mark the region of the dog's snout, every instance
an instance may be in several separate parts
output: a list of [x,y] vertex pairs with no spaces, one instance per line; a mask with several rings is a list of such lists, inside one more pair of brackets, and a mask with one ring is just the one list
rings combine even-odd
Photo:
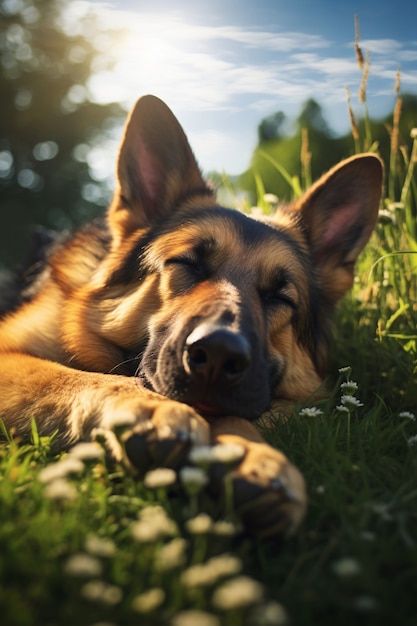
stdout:
[[186,371],[193,379],[205,384],[225,386],[237,383],[249,366],[251,359],[251,350],[248,341],[240,334],[218,326],[203,324],[195,329],[187,338],[184,351],[184,367]]

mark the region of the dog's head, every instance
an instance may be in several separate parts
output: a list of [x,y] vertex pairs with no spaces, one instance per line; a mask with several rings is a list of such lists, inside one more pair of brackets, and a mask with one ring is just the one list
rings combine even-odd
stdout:
[[82,313],[91,334],[85,354],[77,346],[78,358],[92,368],[107,372],[123,361],[128,363],[121,372],[138,375],[146,386],[165,396],[191,404],[206,416],[232,414],[253,419],[265,411],[274,399],[305,400],[320,387],[326,359],[329,317],[336,302],[352,285],[355,261],[369,238],[376,221],[382,186],[382,166],[378,156],[367,154],[348,159],[327,173],[296,203],[279,208],[275,216],[261,221],[218,205],[213,192],[202,177],[182,128],[166,105],[155,97],[147,96],[138,101],[127,122],[118,161],[118,185],[108,218],[112,238],[111,249],[88,289]]

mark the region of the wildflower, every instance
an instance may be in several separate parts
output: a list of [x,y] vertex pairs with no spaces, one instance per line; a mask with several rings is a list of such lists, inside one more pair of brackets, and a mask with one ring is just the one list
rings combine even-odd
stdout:
[[212,533],[218,536],[222,536],[227,537],[233,536],[239,533],[241,529],[236,523],[226,520],[218,520],[213,524],[212,529]]
[[336,410],[342,413],[350,414],[350,411],[346,406],[338,405],[337,407],[336,405]]
[[199,446],[194,446],[189,454],[189,460],[193,463],[202,467],[206,467],[216,461],[215,456],[213,453],[213,446],[207,445],[203,445]]
[[98,580],[91,580],[82,587],[80,592],[83,597],[89,601],[98,602],[109,606],[113,606],[119,603],[122,599],[123,594],[121,589],[118,587],[97,579]]
[[71,576],[78,577],[96,577],[101,575],[102,571],[102,565],[100,560],[87,554],[82,553],[78,553],[71,556],[66,562],[64,569],[65,573]]
[[341,398],[341,402],[343,406],[353,409],[353,408],[357,408],[363,406],[363,403],[362,403],[356,398],[352,396],[348,395],[342,395]]
[[310,418],[318,417],[322,415],[323,415],[323,411],[320,409],[316,407],[305,407],[307,408],[303,408],[300,412],[299,415],[305,417],[312,417]]
[[368,595],[361,595],[354,598],[353,603],[353,608],[357,611],[363,613],[369,613],[373,612],[378,608],[378,604],[377,600],[373,597]]
[[168,486],[176,482],[176,475],[175,471],[169,468],[157,468],[146,473],[143,482],[145,486],[151,489]]
[[392,212],[393,212],[398,209],[398,210],[402,210],[406,207],[405,206],[404,202],[393,202],[388,204],[388,210]]
[[132,535],[135,540],[141,543],[153,543],[165,537],[175,535],[177,531],[177,527],[174,521],[170,518],[168,516],[162,507],[158,505],[145,507],[140,513],[140,518],[138,522],[134,522],[131,526]]
[[211,517],[205,513],[201,513],[193,518],[188,520],[185,525],[187,530],[192,534],[204,534],[208,533],[211,529],[213,525],[213,521]]
[[410,136],[412,139],[416,139],[417,137],[417,128],[415,127],[413,128],[412,128],[410,132]]
[[354,381],[348,380],[350,381],[345,382],[340,385],[341,390],[347,394],[354,394],[358,389],[358,384]]
[[278,205],[279,202],[279,198],[274,194],[270,193],[266,193],[263,197],[263,200],[267,203],[274,206]]
[[356,575],[360,572],[361,568],[360,563],[356,560],[350,557],[345,557],[333,563],[332,570],[341,578],[348,578]]
[[385,209],[380,209],[378,213],[378,217],[379,221],[383,224],[393,224],[395,225],[397,220],[395,214]]
[[231,443],[226,444],[218,444],[213,447],[213,453],[216,461],[227,464],[232,464],[236,462],[241,460],[245,453],[245,449],[242,445]]
[[80,442],[70,449],[69,454],[71,458],[77,459],[81,461],[94,461],[102,459],[104,455],[104,451],[102,447],[96,442]]
[[189,493],[197,493],[208,483],[208,478],[206,474],[203,470],[199,468],[191,467],[186,466],[181,469],[179,473],[181,481]]
[[207,612],[198,610],[187,610],[179,613],[173,618],[171,622],[171,626],[220,626],[220,622],[217,616]]
[[116,550],[115,544],[109,539],[99,537],[95,535],[90,535],[85,542],[85,549],[89,554],[100,557],[111,557],[115,554]]
[[74,486],[72,485],[66,480],[62,478],[58,478],[48,483],[45,488],[43,493],[45,497],[51,500],[62,500],[73,501],[78,497],[78,493]]
[[274,601],[270,601],[256,608],[252,615],[252,623],[258,626],[285,626],[288,622],[288,616],[286,610],[280,603]]
[[263,597],[263,588],[260,583],[246,576],[240,576],[224,583],[214,592],[212,599],[213,605],[220,610],[231,610],[245,607],[260,602]]
[[344,374],[345,373],[349,375],[352,369],[351,366],[346,366],[338,369],[338,370],[340,374]]
[[411,436],[413,437],[408,438],[407,442],[410,447],[417,445],[417,435]]
[[205,563],[194,565],[183,571],[181,575],[181,582],[184,586],[189,588],[194,587],[201,587],[214,585],[221,577],[234,575],[240,572],[242,567],[241,560],[233,555],[224,554],[210,559]]
[[185,539],[181,537],[176,537],[166,544],[162,546],[156,558],[155,567],[158,572],[165,572],[177,568],[183,565],[185,561],[187,543]]
[[133,610],[140,613],[148,613],[152,612],[160,606],[164,602],[165,598],[165,593],[163,589],[159,588],[152,588],[138,595],[133,599],[132,606]]
[[78,459],[69,457],[55,463],[51,463],[41,470],[38,475],[38,480],[43,483],[47,483],[60,478],[64,478],[71,474],[80,474],[84,469],[84,464]]
[[414,421],[416,420],[414,413],[407,411],[403,411],[399,413],[399,417],[404,419],[408,419]]

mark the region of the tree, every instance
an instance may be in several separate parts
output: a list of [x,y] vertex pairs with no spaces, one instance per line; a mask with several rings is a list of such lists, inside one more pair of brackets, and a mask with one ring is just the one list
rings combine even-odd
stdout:
[[276,139],[280,139],[283,134],[282,130],[286,120],[286,116],[281,110],[275,113],[261,120],[261,121],[258,127],[258,144],[260,145],[266,142]]
[[[81,34],[68,32],[63,15],[71,0],[0,0],[0,263],[11,265],[20,259],[36,225],[59,229],[70,227],[102,211],[109,198],[109,192],[104,182],[95,178],[94,172],[87,162],[88,154],[120,120],[123,112],[118,104],[99,105],[90,100],[87,86],[97,54],[94,42],[94,29],[99,27],[93,14],[86,14],[83,24],[92,34],[88,39]],[[100,52],[100,62],[103,63],[104,53]]]

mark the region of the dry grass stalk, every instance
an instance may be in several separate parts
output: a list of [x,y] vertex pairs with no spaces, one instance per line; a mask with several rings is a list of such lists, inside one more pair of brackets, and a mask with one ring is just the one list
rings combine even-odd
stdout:
[[401,69],[400,65],[397,70],[396,76],[396,80],[394,89],[394,93],[397,95],[399,94],[401,83],[401,78],[400,73]]
[[399,125],[402,107],[402,97],[397,97],[397,98],[393,113],[393,126],[391,136],[391,154],[396,156],[399,146]]
[[362,51],[359,45],[360,35],[359,20],[358,15],[354,15],[355,27],[355,42],[354,44],[357,62],[360,69],[362,69],[364,65],[364,59]]
[[301,133],[301,149],[300,158],[303,176],[304,181],[306,186],[310,184],[311,174],[311,153],[309,149],[309,143],[308,128],[302,128]]
[[348,109],[351,127],[352,135],[355,141],[359,141],[359,131],[353,111],[351,105],[351,101],[349,88],[346,86],[345,88],[347,96]]
[[359,91],[359,100],[362,104],[366,102],[366,91],[369,74],[370,62],[370,57],[368,52],[366,55],[366,59],[363,66],[362,79]]

